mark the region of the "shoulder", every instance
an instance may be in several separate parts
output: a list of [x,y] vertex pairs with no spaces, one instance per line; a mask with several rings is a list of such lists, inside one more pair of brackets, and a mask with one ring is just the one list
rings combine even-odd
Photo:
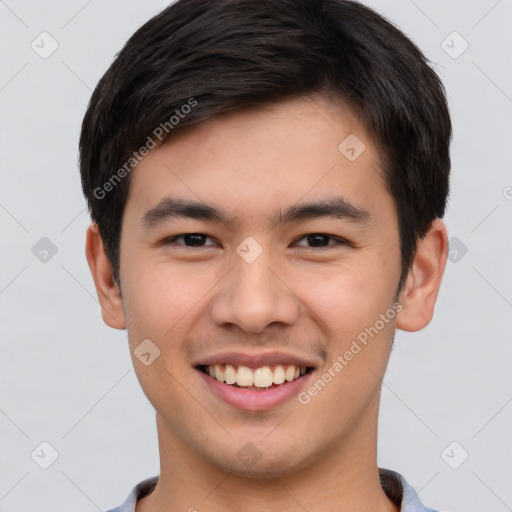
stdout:
[[438,512],[434,510],[426,507],[421,503],[417,493],[412,486],[408,484],[402,475],[397,472],[387,469],[379,468],[379,474],[382,486],[386,494],[394,504],[400,507],[400,512]]
[[106,512],[135,512],[135,508],[137,500],[151,493],[154,489],[158,481],[158,477],[157,476],[146,479],[139,483],[133,488],[123,504],[117,507]]

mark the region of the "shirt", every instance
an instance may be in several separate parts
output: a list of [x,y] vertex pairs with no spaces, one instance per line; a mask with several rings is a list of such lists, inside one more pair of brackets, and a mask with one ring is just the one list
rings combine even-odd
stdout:
[[[425,507],[420,501],[416,492],[405,480],[399,473],[387,469],[379,468],[379,474],[382,487],[384,491],[389,498],[395,505],[400,506],[400,512],[436,512],[435,510]],[[154,489],[158,481],[158,477],[151,477],[141,482],[134,487],[122,505],[107,512],[135,512],[135,507],[137,500],[150,494]]]

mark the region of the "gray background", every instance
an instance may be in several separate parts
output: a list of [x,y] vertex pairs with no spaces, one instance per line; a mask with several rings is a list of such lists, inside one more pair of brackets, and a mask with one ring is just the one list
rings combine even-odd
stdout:
[[[95,512],[119,505],[136,482],[158,473],[158,451],[153,409],[142,394],[131,365],[125,332],[109,329],[103,323],[84,252],[84,236],[88,221],[77,168],[77,144],[81,120],[92,90],[128,37],[144,22],[166,5],[163,1],[82,0],[41,2],[0,0],[0,90],[1,154],[0,221],[3,245],[0,254],[0,511],[38,510]],[[512,244],[512,143],[511,0],[446,1],[392,0],[368,2],[404,30],[434,63],[446,86],[454,125],[452,194],[446,218],[452,249],[433,322],[421,333],[398,333],[382,393],[378,465],[400,471],[415,488],[426,505],[444,511],[512,511],[512,346],[510,338],[512,303],[512,275],[510,264]],[[46,60],[31,47],[32,41],[40,53],[51,50],[52,40],[42,32],[47,31],[59,46]],[[39,467],[52,461],[51,449],[39,444],[46,440],[59,454],[48,470]],[[48,246],[47,237],[58,251],[43,253]]]

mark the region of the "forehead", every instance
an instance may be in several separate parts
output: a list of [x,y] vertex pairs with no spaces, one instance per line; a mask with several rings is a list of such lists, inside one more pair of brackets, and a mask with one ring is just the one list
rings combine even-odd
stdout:
[[302,200],[310,202],[322,199],[336,199],[341,194],[351,205],[362,210],[370,210],[378,195],[387,196],[387,189],[382,174],[379,155],[361,122],[350,108],[321,96],[313,96],[285,101],[255,109],[214,118],[172,137],[164,144],[150,151],[132,172],[130,190],[127,205],[136,204],[138,211],[154,209],[164,199],[169,196],[201,202],[227,214],[240,217],[250,213],[263,212],[274,221],[278,214],[276,207],[297,203]]

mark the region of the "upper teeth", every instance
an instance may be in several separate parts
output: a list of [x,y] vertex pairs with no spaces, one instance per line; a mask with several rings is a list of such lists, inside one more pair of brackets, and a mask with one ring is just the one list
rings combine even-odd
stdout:
[[281,384],[285,381],[292,381],[298,378],[306,372],[307,368],[303,366],[291,365],[285,366],[281,365],[271,366],[265,366],[253,369],[245,366],[237,366],[229,364],[215,364],[207,366],[207,371],[209,375],[219,381],[228,384],[236,384],[245,387],[252,386],[264,388],[272,386],[272,384]]

